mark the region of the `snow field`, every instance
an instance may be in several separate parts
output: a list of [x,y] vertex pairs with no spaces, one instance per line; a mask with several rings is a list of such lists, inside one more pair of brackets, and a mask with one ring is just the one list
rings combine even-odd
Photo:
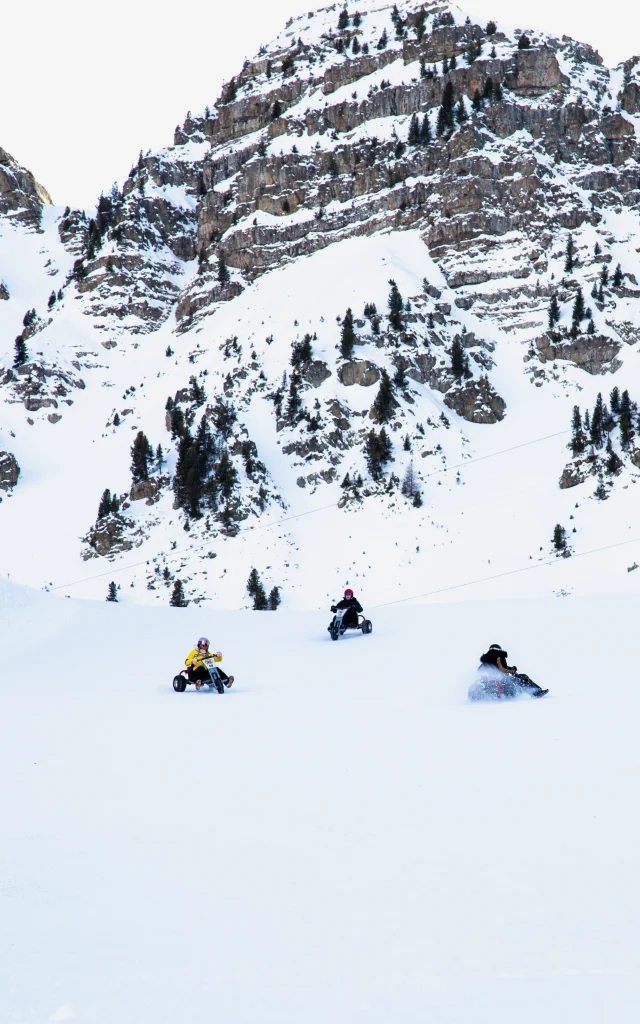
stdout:
[[[66,1019],[94,1024],[294,1022],[432,1020],[454,1024],[635,1021],[640,1007],[636,791],[638,690],[633,671],[638,600],[531,600],[371,609],[374,634],[328,640],[328,613],[213,613],[63,600],[0,583],[0,770],[5,781],[0,802],[0,918],[0,1018],[12,1024]],[[482,706],[466,704],[466,690],[480,653],[492,641],[505,644],[514,663],[552,691],[546,700]],[[222,697],[208,691],[174,694],[170,681],[196,638],[204,633],[225,653],[224,667],[237,676],[234,688]]]

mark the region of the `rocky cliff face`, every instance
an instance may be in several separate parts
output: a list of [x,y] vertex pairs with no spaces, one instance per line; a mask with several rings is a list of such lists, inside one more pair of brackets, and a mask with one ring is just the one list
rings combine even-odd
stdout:
[[[530,435],[561,408],[567,428],[576,391],[605,389],[608,375],[631,380],[640,337],[640,219],[640,57],[612,70],[584,43],[473,22],[448,2],[363,0],[357,7],[335,5],[290,21],[281,34],[241,69],[212,107],[184,119],[168,149],[140,156],[122,187],[100,198],[94,217],[79,211],[58,211],[46,275],[59,274],[57,298],[22,330],[29,358],[0,370],[0,389],[8,403],[52,424],[71,415],[84,395],[124,390],[104,411],[101,439],[119,438],[121,465],[128,461],[124,429],[144,427],[169,452],[169,474],[150,501],[96,528],[89,554],[113,555],[165,530],[163,551],[176,525],[204,544],[210,531],[231,538],[275,501],[285,504],[321,489],[351,509],[373,497],[387,509],[401,492],[412,501],[439,467],[464,458],[472,432],[530,418]],[[185,432],[212,431],[212,465],[226,453],[237,479],[224,503],[211,465],[189,513],[171,481]],[[31,176],[0,151],[0,214],[36,226],[46,196]],[[344,298],[336,307],[327,285],[334,265],[355,282],[351,291],[340,280],[331,287]],[[393,454],[378,464],[372,446],[385,430]],[[225,434],[220,402],[233,409],[236,419]],[[12,287],[0,283],[0,306],[12,306]],[[587,479],[573,461],[565,480]]]
[[0,216],[4,216],[16,222],[29,227],[39,227],[42,204],[51,204],[51,199],[45,189],[37,183],[31,172],[20,166],[9,153],[0,148]]

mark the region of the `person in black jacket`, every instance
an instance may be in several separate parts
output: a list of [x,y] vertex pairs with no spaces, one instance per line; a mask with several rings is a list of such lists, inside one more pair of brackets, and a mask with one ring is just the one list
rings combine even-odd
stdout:
[[363,609],[360,603],[355,597],[352,589],[348,588],[344,591],[344,598],[330,609],[334,613],[338,610],[346,609],[342,619],[342,625],[347,628],[356,627],[358,624],[358,614],[362,613]]
[[517,672],[517,666],[508,666],[508,654],[499,644],[492,644],[487,652],[480,657],[480,672],[484,668],[493,674],[498,673],[511,677],[519,686],[532,691],[532,696],[537,697],[546,695],[549,691],[540,687],[525,674]]

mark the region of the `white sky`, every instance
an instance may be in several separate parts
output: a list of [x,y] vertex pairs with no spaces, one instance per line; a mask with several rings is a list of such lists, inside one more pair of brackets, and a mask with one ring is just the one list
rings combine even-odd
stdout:
[[[0,145],[34,173],[57,203],[93,207],[100,191],[107,190],[115,179],[122,183],[140,149],[157,148],[172,142],[174,125],[182,122],[187,110],[199,111],[216,100],[222,82],[238,71],[244,58],[253,56],[261,43],[268,43],[289,17],[327,3],[310,0],[242,0],[238,3],[195,0],[145,2],[141,0],[113,0],[101,5],[83,0],[34,0],[29,4],[3,4],[0,25],[0,52],[4,80],[0,92]],[[599,49],[606,63],[612,65],[640,51],[640,5],[630,0],[621,0],[610,17],[595,0],[537,0],[535,5],[519,0],[461,0],[461,8],[486,20],[490,17],[524,29],[533,27],[586,40]],[[348,9],[357,10],[357,0],[349,0]]]

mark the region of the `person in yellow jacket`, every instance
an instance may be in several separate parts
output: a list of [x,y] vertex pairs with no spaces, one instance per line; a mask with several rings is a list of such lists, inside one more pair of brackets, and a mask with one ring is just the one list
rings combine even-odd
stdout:
[[[188,680],[195,683],[196,689],[200,689],[203,683],[210,681],[209,673],[204,663],[204,659],[212,658],[217,664],[224,659],[220,652],[212,653],[209,649],[209,640],[202,636],[198,641],[196,646],[189,654],[185,660],[185,664],[188,669]],[[218,667],[218,671],[225,686],[230,688],[235,678],[228,675]]]

